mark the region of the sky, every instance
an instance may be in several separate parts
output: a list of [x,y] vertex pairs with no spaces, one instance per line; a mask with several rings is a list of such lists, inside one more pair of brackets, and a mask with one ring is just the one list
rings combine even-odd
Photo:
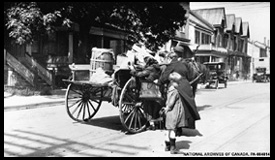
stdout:
[[263,44],[264,40],[264,37],[266,37],[266,42],[271,39],[270,38],[270,2],[190,2],[190,9],[192,10],[205,8],[209,8],[224,7],[225,9],[225,14],[235,14],[235,17],[241,17],[243,22],[249,22],[250,38],[250,40],[262,42]]

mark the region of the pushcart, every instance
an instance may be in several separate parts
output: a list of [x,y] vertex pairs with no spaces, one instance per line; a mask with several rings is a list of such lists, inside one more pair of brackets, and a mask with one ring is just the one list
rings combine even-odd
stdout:
[[[113,75],[112,81],[111,83],[99,84],[92,83],[88,78],[76,78],[77,72],[81,71],[85,71],[89,73],[88,77],[92,77],[89,74],[93,74],[94,70],[91,66],[96,66],[92,63],[94,63],[96,59],[92,60],[90,65],[69,65],[73,73],[73,78],[69,80],[62,80],[68,84],[68,85],[65,97],[65,103],[67,112],[70,117],[74,120],[79,122],[86,123],[90,121],[96,114],[101,106],[103,101],[106,101],[113,104],[114,106],[119,108],[119,114],[122,125],[128,132],[133,133],[138,133],[146,129],[147,122],[146,114],[144,111],[144,105],[147,101],[139,97],[140,87],[140,82],[137,77],[130,74],[131,69],[118,69],[113,72],[110,70],[104,69],[111,75]],[[96,63],[107,63],[111,62],[105,59],[99,59]]]

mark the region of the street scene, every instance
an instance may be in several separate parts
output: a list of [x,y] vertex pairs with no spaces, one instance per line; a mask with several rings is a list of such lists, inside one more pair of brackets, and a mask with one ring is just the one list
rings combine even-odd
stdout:
[[4,157],[270,157],[270,2],[118,2],[4,2]]
[[[102,157],[107,157],[118,156],[122,157],[167,156],[171,156],[169,153],[164,151],[164,130],[146,131],[135,134],[125,134],[125,129],[123,128],[119,119],[119,112],[117,108],[108,103],[104,103],[95,117],[88,123],[79,123],[74,121],[67,115],[65,105],[50,106],[32,109],[5,111],[4,116],[4,156],[67,157]],[[200,156],[207,153],[212,154],[218,154],[215,156],[224,156],[228,153],[232,156],[250,156],[255,153],[261,156],[270,156],[270,83],[254,83],[249,81],[240,83],[233,82],[228,84],[228,88],[225,88],[221,85],[219,89],[199,89],[196,98],[198,109],[202,119],[197,122],[196,130],[186,131],[186,136],[177,137],[177,147],[186,154],[171,155],[173,156]]]

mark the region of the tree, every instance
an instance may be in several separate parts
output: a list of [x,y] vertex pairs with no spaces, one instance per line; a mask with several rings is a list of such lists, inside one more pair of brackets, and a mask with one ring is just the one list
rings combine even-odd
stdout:
[[115,28],[128,32],[128,40],[133,43],[141,41],[144,42],[149,49],[155,50],[174,36],[179,27],[185,24],[185,15],[186,11],[179,4],[179,2],[16,2],[4,2],[4,23],[6,31],[9,33],[9,37],[12,37],[17,43],[21,44],[29,42],[32,42],[36,35],[43,34],[54,30],[55,26],[59,26],[61,25],[69,27],[73,22],[79,24],[80,28],[80,37],[85,42],[91,26],[109,28]]

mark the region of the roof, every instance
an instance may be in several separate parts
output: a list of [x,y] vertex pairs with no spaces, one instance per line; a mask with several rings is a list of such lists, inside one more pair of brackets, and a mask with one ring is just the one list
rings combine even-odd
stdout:
[[254,45],[260,48],[265,49],[267,46],[263,43],[256,41],[255,40]]
[[235,14],[226,14],[226,20],[227,26],[226,30],[228,31],[232,31],[234,29],[233,25],[234,27],[235,18]]
[[222,20],[224,20],[224,26],[222,27],[226,27],[226,23],[225,8],[223,7],[219,8],[209,8],[205,9],[191,10],[195,13],[199,15],[204,19],[214,26],[215,27],[220,27],[222,24]]
[[196,24],[197,25],[198,25],[207,29],[211,31],[215,30],[214,29],[213,25],[208,22],[199,15],[191,11],[190,12],[189,20]]
[[234,22],[235,28],[235,33],[240,33],[242,36],[242,31],[243,33],[242,28],[242,18],[240,17],[236,17],[235,20],[235,24]]
[[249,38],[250,37],[249,24],[248,22],[243,22],[242,25],[243,32],[242,36],[245,36]]
[[270,47],[261,42],[257,41],[254,41],[248,40],[248,44],[249,43],[254,46],[258,48],[264,49],[269,48],[270,50]]

